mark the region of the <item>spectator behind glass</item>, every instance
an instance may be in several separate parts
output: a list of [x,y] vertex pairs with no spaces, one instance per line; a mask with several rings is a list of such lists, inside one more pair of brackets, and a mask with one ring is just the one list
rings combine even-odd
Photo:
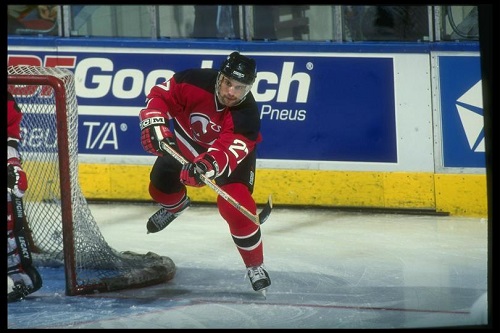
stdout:
[[267,39],[272,40],[276,40],[276,34],[275,23],[277,12],[277,6],[261,5],[254,5],[253,10],[254,39],[259,40],[263,40]]
[[47,5],[39,5],[38,8],[38,13],[40,18],[54,22],[56,21],[57,17],[57,6]]
[[239,19],[239,13],[238,6],[199,5],[195,5],[195,17],[192,37],[197,38],[240,38]]
[[363,17],[363,35],[365,40],[412,41],[422,40],[429,36],[428,25],[428,19],[427,6],[423,5],[417,6],[369,6]]
[[8,34],[16,34],[18,33],[17,29],[31,29],[41,31],[48,30],[54,27],[54,25],[57,21],[57,14],[58,7],[51,5],[8,5]]
[[[192,37],[197,38],[224,38],[231,39],[236,38],[238,39],[246,37],[240,35],[239,6],[219,5],[195,5],[195,17]],[[275,14],[276,6],[255,5],[253,8],[254,34],[254,39],[260,40],[267,39],[276,40],[275,21]]]

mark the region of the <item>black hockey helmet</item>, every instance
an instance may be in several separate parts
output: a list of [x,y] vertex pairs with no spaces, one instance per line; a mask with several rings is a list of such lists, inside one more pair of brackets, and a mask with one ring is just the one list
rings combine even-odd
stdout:
[[254,83],[256,76],[256,65],[255,60],[244,56],[239,53],[235,51],[236,52],[232,52],[222,64],[219,71],[227,77],[237,80],[237,81],[247,85],[251,85]]

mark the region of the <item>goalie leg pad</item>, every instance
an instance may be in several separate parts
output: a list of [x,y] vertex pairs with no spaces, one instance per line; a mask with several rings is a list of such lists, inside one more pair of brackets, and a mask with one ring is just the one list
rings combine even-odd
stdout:
[[27,239],[25,236],[25,229],[23,223],[22,202],[20,198],[14,198],[14,200],[8,201],[7,220],[8,221],[7,240],[8,285],[7,292],[8,302],[19,300],[32,293],[38,290],[42,287],[42,279],[37,269],[33,266],[31,253]]

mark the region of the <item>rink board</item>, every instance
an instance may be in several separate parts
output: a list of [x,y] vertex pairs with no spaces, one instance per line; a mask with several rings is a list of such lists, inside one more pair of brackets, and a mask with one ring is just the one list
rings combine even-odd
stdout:
[[[88,199],[131,200],[148,200],[147,186],[153,158],[142,150],[137,116],[151,87],[185,68],[216,68],[229,52],[236,49],[256,59],[258,66],[257,80],[252,90],[261,114],[263,141],[258,148],[257,201],[264,203],[271,192],[277,204],[425,209],[468,215],[486,215],[485,165],[480,66],[477,44],[461,43],[459,51],[454,42],[450,49],[423,43],[416,44],[380,43],[376,44],[334,45],[269,43],[265,47],[225,41],[220,43],[143,41],[115,39],[45,39],[8,37],[8,65],[23,64],[65,67],[73,71],[79,107],[79,150],[81,186]],[[209,189],[194,189],[191,195],[193,200],[213,202],[214,196]],[[29,150],[29,143],[21,148]]]

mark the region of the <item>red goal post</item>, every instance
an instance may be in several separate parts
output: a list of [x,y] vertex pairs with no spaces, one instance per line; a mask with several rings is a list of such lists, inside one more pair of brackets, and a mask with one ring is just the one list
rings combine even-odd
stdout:
[[175,264],[170,258],[153,253],[141,254],[130,252],[119,252],[110,247],[101,233],[79,185],[78,170],[78,108],[73,73],[65,68],[30,66],[8,66],[8,88],[18,103],[22,111],[20,154],[22,158],[22,165],[28,176],[29,182],[28,190],[23,198],[26,216],[25,221],[33,254],[33,260],[36,266],[64,267],[66,283],[66,295],[70,296],[148,286],[168,281],[174,277],[176,270]]

